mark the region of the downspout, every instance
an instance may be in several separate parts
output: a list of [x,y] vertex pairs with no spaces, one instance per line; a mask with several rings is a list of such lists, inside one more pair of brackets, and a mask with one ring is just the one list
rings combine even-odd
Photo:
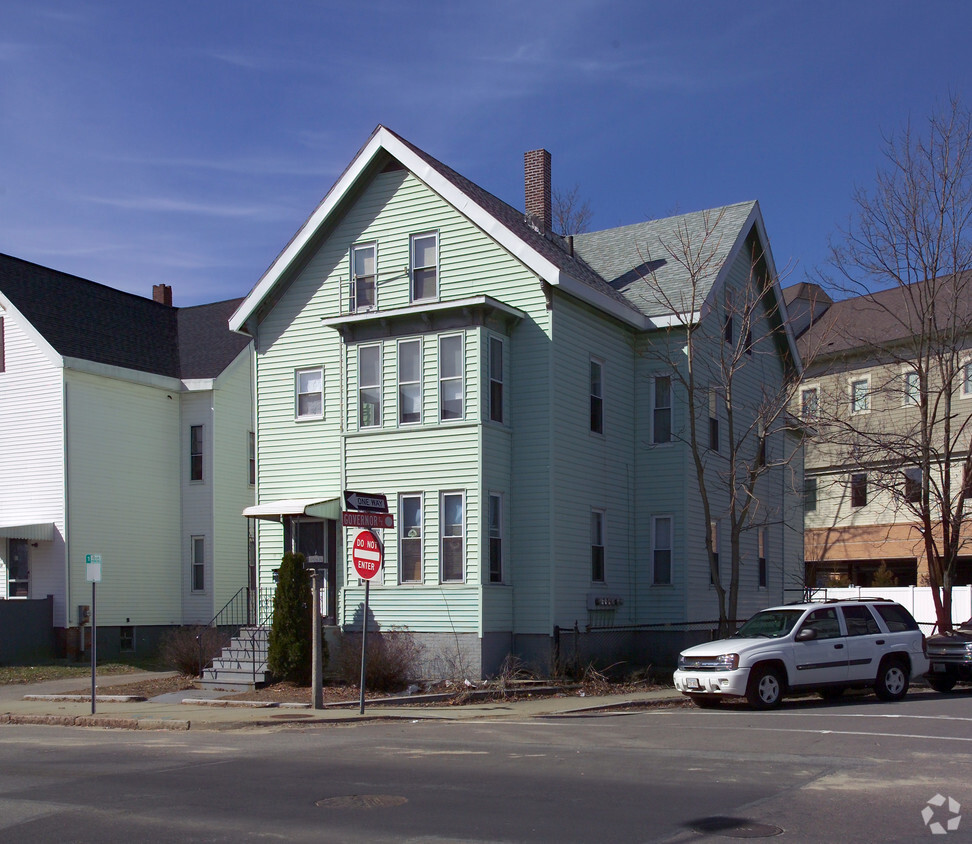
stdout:
[[62,366],[62,416],[63,434],[63,503],[64,537],[65,548],[64,552],[65,600],[64,616],[65,632],[71,625],[71,613],[70,540],[71,532],[69,526],[69,419],[68,388],[65,372]]

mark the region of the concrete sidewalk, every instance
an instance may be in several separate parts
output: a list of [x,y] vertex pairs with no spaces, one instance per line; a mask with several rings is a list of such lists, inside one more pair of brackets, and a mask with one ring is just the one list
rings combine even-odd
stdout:
[[84,686],[76,678],[28,685],[0,686],[0,724],[42,724],[142,730],[217,730],[278,727],[291,723],[320,725],[357,723],[379,720],[460,720],[547,717],[680,702],[685,698],[672,688],[608,696],[588,696],[576,691],[524,697],[514,701],[498,700],[459,704],[444,702],[422,703],[422,697],[366,700],[365,713],[360,715],[358,702],[313,711],[309,705],[223,700],[219,693],[194,690],[163,695],[144,702],[110,695],[110,685],[122,685],[164,675],[148,672],[97,678],[98,694],[92,716],[90,697],[63,696]]

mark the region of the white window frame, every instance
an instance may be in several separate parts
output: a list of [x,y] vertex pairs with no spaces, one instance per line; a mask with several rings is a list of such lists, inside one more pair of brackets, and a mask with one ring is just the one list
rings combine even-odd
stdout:
[[[430,231],[422,233],[410,235],[410,259],[409,290],[410,302],[426,302],[438,300],[439,294],[439,231]],[[415,285],[415,271],[420,270],[427,270],[431,268],[434,272],[434,293],[430,296],[420,297],[416,296]],[[417,242],[430,237],[434,240],[435,262],[433,266],[417,265],[415,247]]]
[[[439,577],[441,583],[465,583],[466,579],[466,511],[466,496],[464,491],[457,490],[440,491],[439,502],[439,552],[440,556]],[[462,521],[459,526],[460,530],[458,537],[461,547],[460,556],[462,572],[459,578],[445,579],[445,552],[446,542],[457,538],[456,534],[447,534],[446,531],[449,526],[446,522],[446,498],[460,497]]]
[[[489,420],[501,424],[505,423],[505,339],[491,334],[487,341],[487,359],[489,390],[488,400]],[[499,345],[499,373],[496,372],[494,356],[494,343]],[[496,394],[498,393],[498,407],[497,409]]]
[[[668,375],[657,375],[652,378],[651,391],[651,416],[650,421],[652,445],[662,445],[671,444],[673,440],[673,378]],[[657,429],[656,420],[658,412],[667,415],[668,421],[668,439],[657,440]],[[657,402],[657,383],[660,379],[668,382],[668,406],[659,406]]]
[[[206,592],[205,535],[192,535],[190,538],[190,591],[197,594]],[[202,586],[197,588],[197,570],[202,579]]]
[[247,464],[247,475],[248,485],[255,486],[257,474],[256,445],[256,436],[254,431],[247,431],[247,451],[248,455]]
[[[721,583],[721,569],[722,561],[720,555],[720,520],[714,520],[710,522],[710,534],[712,541],[713,552],[715,556],[716,567]],[[709,585],[714,587],[715,583],[710,565],[709,570]]]
[[[357,392],[358,404],[358,429],[382,428],[383,384],[383,351],[381,343],[368,343],[357,346],[357,370],[358,388]],[[363,383],[362,374],[362,352],[376,350],[378,366],[377,383]],[[374,420],[368,424],[363,423],[363,410],[364,404],[363,399],[365,391],[376,391],[377,397],[377,410]]]
[[[350,275],[349,290],[349,313],[363,313],[377,310],[378,304],[378,275],[377,242],[373,241],[351,245],[349,255],[349,271]],[[372,278],[373,302],[360,308],[357,301],[357,286],[359,278]],[[358,252],[363,252],[371,249],[372,254],[374,275],[370,276],[364,275],[359,276],[356,272],[356,260]]]
[[921,393],[920,374],[915,370],[909,367],[903,370],[902,375],[902,405],[905,406],[915,407],[920,406],[921,398]]
[[[399,495],[399,583],[410,585],[424,583],[424,497],[422,493],[404,493]],[[418,579],[406,579],[404,575],[405,543],[417,541],[419,552],[419,564]],[[419,522],[418,526],[408,525],[404,517],[405,511],[405,501],[418,499],[418,516]],[[418,533],[417,537],[410,534],[417,529]],[[404,535],[407,528],[409,532],[409,536]]]
[[[205,426],[200,424],[198,425],[190,425],[189,430],[189,455],[190,459],[189,476],[189,481],[194,484],[203,483],[205,479]],[[198,450],[196,450],[197,442],[196,432],[198,431]],[[196,476],[196,468],[198,460],[198,476]]]
[[[605,433],[605,403],[604,399],[605,371],[604,361],[591,356],[589,369],[590,377],[589,389],[590,393],[590,433],[603,437]],[[598,374],[595,384],[595,370]]]
[[768,528],[765,526],[760,526],[757,530],[757,589],[764,590],[768,588],[768,560],[767,556]]
[[[401,427],[421,424],[423,416],[423,378],[424,346],[422,338],[399,340],[397,345],[398,409],[398,423]],[[407,381],[403,379],[402,349],[407,346],[417,346],[418,351],[417,370],[417,379]],[[411,387],[417,385],[418,419],[404,420],[404,414],[403,387]]]
[[[820,389],[818,384],[811,384],[802,386],[800,392],[800,418],[804,421],[813,421],[819,418],[820,408]],[[813,399],[813,407],[808,411],[808,404],[807,397],[812,395]]]
[[[605,537],[606,529],[606,510],[599,508],[591,508],[590,527],[591,562],[590,579],[593,584],[603,584],[607,583],[606,568],[606,541]],[[595,577],[595,553],[598,548],[600,552],[600,578]]]
[[972,358],[965,361],[962,365],[961,394],[964,398],[972,397]]
[[[870,376],[855,377],[848,380],[850,411],[851,415],[857,415],[869,413],[871,408],[871,397]],[[855,387],[859,384],[865,384],[865,391],[862,396],[863,402],[863,407],[858,407],[855,392]]]
[[[295,420],[300,421],[322,419],[324,414],[324,370],[321,366],[296,369],[294,375],[294,408]],[[320,410],[316,413],[301,413],[301,398],[305,396],[310,397],[319,394]],[[302,389],[301,380],[301,375],[309,375],[318,374],[320,386],[320,390],[312,390]]]
[[[462,422],[465,418],[465,335],[461,333],[439,335],[437,343],[437,364],[439,421],[445,423]],[[459,356],[459,375],[443,376],[443,342],[458,339],[460,345]],[[450,383],[459,381],[460,407],[459,416],[446,418],[443,413],[445,405],[444,396],[444,389],[446,382]]]
[[[673,575],[674,571],[674,517],[670,515],[658,515],[651,518],[651,540],[650,556],[652,570],[651,577],[652,586],[672,586],[674,580]],[[659,579],[657,554],[667,551],[668,555],[667,568],[667,579]],[[665,520],[668,524],[668,547],[658,545],[658,523]]]
[[[503,511],[504,507],[504,497],[502,493],[496,493],[490,492],[487,497],[487,511],[486,515],[487,535],[487,552],[486,556],[487,564],[487,582],[493,584],[501,584],[505,582],[504,547],[504,537],[503,533],[504,519]],[[494,547],[498,548],[498,572],[494,573]]]

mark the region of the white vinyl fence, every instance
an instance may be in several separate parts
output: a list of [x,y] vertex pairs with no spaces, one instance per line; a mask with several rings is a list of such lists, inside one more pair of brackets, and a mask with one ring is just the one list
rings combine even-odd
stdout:
[[[813,600],[838,599],[848,599],[872,597],[886,598],[896,601],[907,608],[921,625],[924,632],[928,633],[936,623],[935,611],[930,587],[911,587],[857,587],[821,588],[814,590],[812,594]],[[952,623],[960,623],[972,618],[972,586],[955,586],[952,590]]]

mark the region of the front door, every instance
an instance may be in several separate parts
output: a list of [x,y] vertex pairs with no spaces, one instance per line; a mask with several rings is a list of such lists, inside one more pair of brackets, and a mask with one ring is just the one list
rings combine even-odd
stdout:
[[29,598],[29,565],[28,558],[29,544],[27,540],[10,538],[8,542],[9,551],[7,564],[8,572],[8,597],[15,598]]
[[794,660],[796,671],[794,685],[809,685],[836,684],[847,679],[848,667],[848,652],[845,638],[841,631],[835,607],[828,607],[815,610],[807,614],[800,628],[811,627],[816,631],[816,639],[794,642]]

